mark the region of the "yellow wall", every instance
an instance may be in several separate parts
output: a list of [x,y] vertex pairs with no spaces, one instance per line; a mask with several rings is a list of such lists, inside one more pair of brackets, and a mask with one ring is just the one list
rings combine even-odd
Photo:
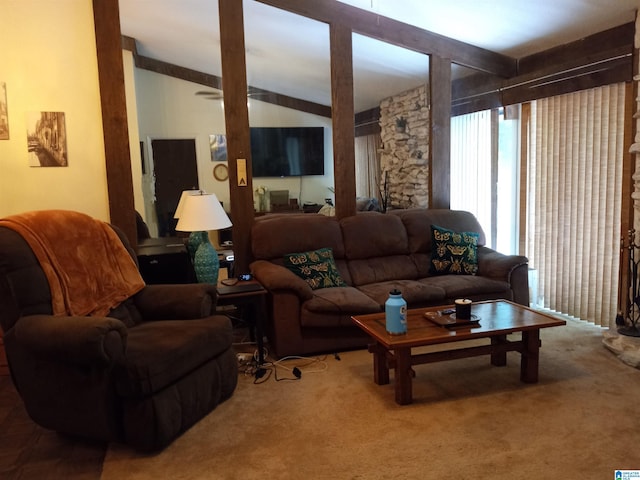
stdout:
[[[92,4],[90,0],[1,0],[0,8],[0,82],[6,82],[10,135],[10,140],[0,140],[0,217],[24,211],[55,208],[76,210],[104,220],[109,220],[104,148]],[[28,167],[26,120],[28,112],[64,112],[66,117],[68,167]]]

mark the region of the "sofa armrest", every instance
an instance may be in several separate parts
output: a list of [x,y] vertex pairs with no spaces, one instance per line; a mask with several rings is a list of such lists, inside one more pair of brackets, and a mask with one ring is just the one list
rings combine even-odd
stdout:
[[119,360],[124,354],[126,348],[127,328],[121,321],[114,318],[106,317],[31,315],[20,318],[11,331],[15,342],[35,355],[59,361],[89,365],[107,366]]
[[260,283],[269,291],[280,290],[287,290],[292,291],[303,300],[307,300],[313,297],[313,291],[308,283],[285,267],[263,260],[258,260],[250,264],[251,272]]
[[212,315],[217,297],[217,291],[214,284],[162,284],[148,285],[133,297],[135,305],[140,312],[144,320],[173,320],[202,318]]
[[525,305],[529,305],[528,268],[528,261],[527,257],[518,255],[505,255],[487,247],[478,247],[478,270],[477,275],[508,282],[511,286],[514,296],[513,300],[518,303]]
[[516,255],[506,255],[498,252],[487,247],[478,247],[478,270],[477,274],[483,276],[504,281],[510,281],[510,276],[513,269],[519,266],[528,264],[527,257]]

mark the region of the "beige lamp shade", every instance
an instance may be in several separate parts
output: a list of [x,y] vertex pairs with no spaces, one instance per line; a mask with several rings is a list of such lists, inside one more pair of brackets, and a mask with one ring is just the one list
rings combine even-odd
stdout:
[[173,218],[178,219],[180,218],[182,211],[184,208],[184,203],[186,196],[190,195],[194,195],[202,193],[204,193],[200,190],[186,190],[182,192],[182,193]]
[[200,191],[197,195],[190,194],[184,195],[181,199],[181,204],[184,200],[183,206],[180,210],[180,204],[176,212],[176,217],[179,214],[176,230],[189,232],[218,230],[230,227],[232,223],[217,198],[215,194],[208,194]]

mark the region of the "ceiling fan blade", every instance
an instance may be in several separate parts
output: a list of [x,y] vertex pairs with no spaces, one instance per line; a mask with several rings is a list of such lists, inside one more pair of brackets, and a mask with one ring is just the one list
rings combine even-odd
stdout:
[[219,99],[223,98],[223,96],[221,92],[209,91],[198,91],[194,93],[197,96],[201,96],[212,99]]

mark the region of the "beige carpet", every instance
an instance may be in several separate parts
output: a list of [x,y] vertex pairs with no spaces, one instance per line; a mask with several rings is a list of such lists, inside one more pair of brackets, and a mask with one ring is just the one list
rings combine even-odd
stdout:
[[[327,355],[324,362],[306,366],[303,361],[286,362],[290,368],[297,364],[302,372],[301,380],[276,382],[273,376],[257,386],[251,377],[241,376],[235,395],[157,455],[142,456],[120,445],[111,445],[104,464],[102,480],[141,479],[341,479],[541,479],[560,478],[600,480],[614,478],[614,469],[640,469],[640,371],[622,363],[602,345],[602,329],[570,320],[567,326],[543,330],[539,384],[530,385],[519,383],[519,354],[508,353],[508,367],[492,367],[487,356],[415,367],[414,404],[401,407],[394,402],[393,385],[378,386],[373,383],[371,356],[365,351],[340,353],[341,361]],[[278,377],[292,377],[290,371],[278,369]]]

